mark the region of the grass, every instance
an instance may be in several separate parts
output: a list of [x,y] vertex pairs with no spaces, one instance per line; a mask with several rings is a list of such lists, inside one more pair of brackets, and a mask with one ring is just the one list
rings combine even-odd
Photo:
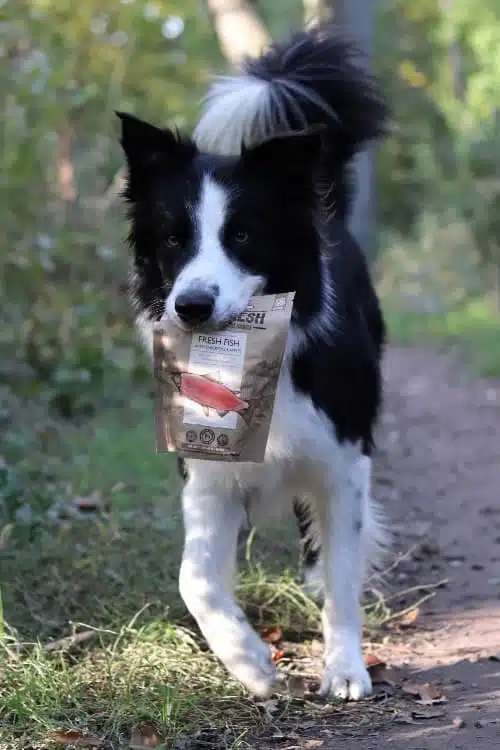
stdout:
[[409,345],[417,343],[429,344],[433,346],[456,346],[463,352],[464,357],[475,372],[485,376],[500,376],[500,348],[499,343],[500,315],[493,314],[483,299],[468,302],[456,310],[428,313],[403,310],[392,305],[390,301],[385,305],[385,312],[388,324],[390,338],[394,342]]
[[390,338],[393,342],[407,345],[422,344],[438,347],[453,347],[459,350],[472,371],[487,376],[500,376],[500,347],[498,343],[498,331],[500,327],[500,310],[498,294],[491,285],[491,272],[487,273],[480,261],[480,254],[469,224],[455,214],[449,215],[449,206],[443,206],[443,212],[423,210],[414,232],[404,238],[382,228],[380,241],[381,251],[377,266],[378,288],[388,325]]
[[[158,746],[170,747],[185,736],[202,737],[200,747],[253,747],[259,733],[270,730],[266,708],[247,696],[210,654],[179,598],[177,583],[182,537],[175,464],[169,455],[156,455],[153,449],[152,402],[148,388],[142,386],[120,407],[103,408],[90,419],[79,421],[48,418],[43,409],[24,410],[17,423],[16,440],[5,441],[3,521],[0,530],[0,750],[55,749],[58,740],[85,736],[107,748],[119,747],[119,739],[150,735],[158,739]],[[293,659],[283,661],[283,670],[303,672],[301,660],[319,636],[319,608],[301,591],[297,540],[290,523],[275,529],[264,529],[253,538],[241,541],[241,573],[237,594],[256,628],[280,627],[286,644],[292,644]],[[368,608],[368,624],[373,629],[392,613],[380,599]],[[303,711],[294,698],[283,698],[272,721],[290,721],[292,712]],[[86,498],[98,492],[99,513],[75,514],[75,498]],[[304,670],[312,677],[317,677],[317,665]]]
[[[57,654],[47,653],[41,645],[21,646],[18,641],[6,639],[3,647],[6,652],[5,683],[1,690],[2,724],[8,728],[5,736],[6,747],[26,747],[36,737],[43,738],[56,728],[85,732],[99,738],[116,739],[151,721],[162,740],[171,741],[194,727],[198,729],[219,728],[221,734],[232,730],[235,735],[258,722],[259,710],[248,701],[242,701],[242,690],[227,679],[222,669],[208,653],[202,651],[199,644],[188,630],[170,623],[141,618],[139,612],[137,617],[118,631],[96,629],[96,646],[77,651],[62,648]],[[231,716],[231,722],[226,722],[220,714],[224,707]]]
[[[17,430],[5,444],[0,531],[0,586],[2,606],[0,620],[0,748],[11,750],[54,747],[50,733],[59,730],[88,733],[111,743],[151,725],[163,743],[187,734],[218,732],[228,747],[241,746],[244,736],[257,732],[262,724],[262,711],[226,673],[206,650],[180,600],[177,585],[182,535],[175,464],[168,455],[156,455],[153,448],[152,399],[144,386],[120,408],[103,408],[90,419],[77,422],[49,417],[43,408],[21,411],[16,422]],[[269,564],[271,548],[264,538],[241,548],[244,570],[238,591],[257,627],[278,624],[285,630],[317,632],[318,612],[316,605],[304,596],[297,582],[297,543],[290,544],[289,528],[274,536],[273,565]],[[97,514],[75,514],[75,498],[86,498],[97,492],[101,508]]]

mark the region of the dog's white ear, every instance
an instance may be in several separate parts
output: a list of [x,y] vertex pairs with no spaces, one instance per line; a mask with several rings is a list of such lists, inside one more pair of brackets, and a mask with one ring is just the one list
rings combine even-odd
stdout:
[[121,137],[120,141],[130,169],[150,167],[160,163],[164,166],[170,166],[174,167],[194,156],[196,152],[196,146],[192,141],[181,139],[178,134],[169,129],[159,128],[130,114],[122,112],[115,112],[121,122]]
[[270,138],[255,147],[243,150],[242,158],[244,166],[251,169],[255,169],[277,175],[289,176],[293,173],[298,174],[311,173],[318,160],[323,149],[323,137],[325,129],[322,125],[302,131],[292,132]]

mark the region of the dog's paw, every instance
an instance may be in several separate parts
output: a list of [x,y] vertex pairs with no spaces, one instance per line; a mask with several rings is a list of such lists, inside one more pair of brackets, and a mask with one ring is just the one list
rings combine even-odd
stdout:
[[234,676],[243,683],[250,693],[261,698],[268,698],[277,685],[277,676],[270,649],[256,634],[250,631],[245,638],[241,654],[231,654],[226,664]]
[[363,661],[362,653],[358,650],[338,648],[328,654],[319,693],[325,697],[329,696],[347,700],[357,700],[372,693],[372,686],[371,679]]
[[277,685],[276,667],[272,661],[272,656],[269,646],[263,642],[247,623],[234,622],[226,623],[224,627],[220,627],[215,631],[208,628],[203,629],[211,648],[215,654],[223,663],[230,673],[245,686],[250,693],[261,698],[267,698],[273,691]]

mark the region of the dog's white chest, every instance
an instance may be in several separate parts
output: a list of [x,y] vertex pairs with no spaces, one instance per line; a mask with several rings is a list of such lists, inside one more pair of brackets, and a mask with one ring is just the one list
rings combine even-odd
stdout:
[[277,391],[270,432],[266,453],[266,461],[276,462],[277,461],[314,463],[321,462],[330,454],[336,442],[335,433],[333,426],[326,416],[315,407],[310,396],[296,390],[293,384],[290,369],[290,360],[286,358],[283,366]]
[[306,444],[310,442],[313,431],[313,426],[317,419],[317,415],[310,398],[296,391],[293,385],[290,372],[285,362],[278,386],[266,454],[266,459],[276,460],[280,458],[291,459],[307,451]]

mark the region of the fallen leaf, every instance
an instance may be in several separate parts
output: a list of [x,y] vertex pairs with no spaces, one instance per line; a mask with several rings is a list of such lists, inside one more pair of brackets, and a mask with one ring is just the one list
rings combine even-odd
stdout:
[[71,745],[80,748],[97,748],[101,746],[102,740],[94,736],[86,735],[79,730],[55,730],[48,733],[48,739],[56,743],[63,745]]
[[385,673],[387,668],[387,664],[372,653],[367,653],[364,658],[364,661],[371,678],[373,684],[380,684],[385,682]]
[[437,703],[442,703],[447,701],[441,690],[437,686],[427,683],[421,686],[420,697],[421,698],[420,702],[424,705],[433,705]]
[[403,692],[417,698],[419,703],[423,705],[432,705],[447,702],[446,698],[438,687],[430,683],[420,684],[408,683],[402,685]]
[[400,684],[403,678],[403,671],[395,667],[388,666],[386,662],[380,660],[373,654],[370,653],[365,656],[365,664],[372,680],[372,684],[376,685],[385,684],[392,686]]
[[269,627],[263,630],[260,635],[263,641],[270,644],[275,644],[281,641],[283,636],[281,628],[278,626],[272,626],[274,627]]
[[365,654],[364,659],[365,666],[369,669],[370,667],[379,665],[380,664],[384,664],[385,666],[385,663],[380,660],[379,659],[376,655],[370,652],[369,652]]
[[419,607],[415,607],[401,615],[397,620],[398,624],[403,627],[407,627],[413,625],[417,619],[420,613]]
[[157,732],[155,725],[149,722],[148,723],[144,723],[133,729],[129,743],[129,750],[159,750],[165,746],[163,745],[160,737]]
[[371,665],[367,668],[371,678],[372,684],[382,684],[388,682],[387,677],[387,665],[383,662],[379,662],[381,663]]
[[74,506],[79,510],[83,512],[92,512],[101,509],[103,502],[103,497],[101,491],[95,491],[88,496],[84,497],[75,497],[73,500]]

